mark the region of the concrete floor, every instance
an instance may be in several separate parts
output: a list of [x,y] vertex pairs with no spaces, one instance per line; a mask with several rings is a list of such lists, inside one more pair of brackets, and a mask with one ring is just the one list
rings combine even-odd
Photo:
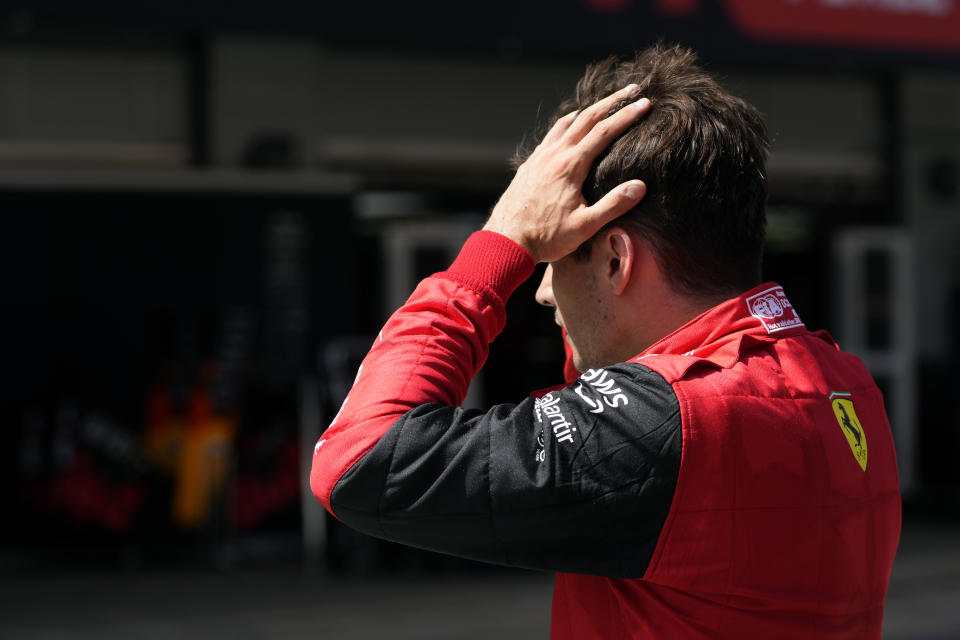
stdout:
[[892,640],[960,640],[960,527],[954,526],[948,527],[905,523],[900,545],[894,566],[887,598],[884,623],[884,638]]
[[[307,575],[299,565],[275,565],[227,570],[138,570],[104,572],[22,571],[0,578],[0,638],[179,639],[330,638],[353,640],[388,637],[392,639],[499,640],[547,638],[549,626],[551,576],[503,570],[433,578],[393,576],[362,579],[326,579]],[[883,638],[919,640],[960,639],[960,529],[906,524],[889,591]]]

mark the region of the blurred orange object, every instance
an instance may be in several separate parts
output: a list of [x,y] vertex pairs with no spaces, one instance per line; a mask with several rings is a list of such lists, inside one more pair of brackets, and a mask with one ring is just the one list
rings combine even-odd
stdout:
[[213,400],[207,390],[196,390],[190,394],[187,419],[183,435],[182,447],[176,467],[172,512],[173,520],[183,529],[194,530],[200,528],[208,522],[214,509],[222,505],[226,480],[231,468],[233,447],[236,431],[234,418],[215,412]]
[[147,419],[143,439],[143,446],[144,452],[151,465],[157,470],[173,473],[177,466],[177,462],[182,444],[185,426],[183,418],[173,411],[171,397],[169,391],[165,388],[157,386],[149,392],[147,403]]

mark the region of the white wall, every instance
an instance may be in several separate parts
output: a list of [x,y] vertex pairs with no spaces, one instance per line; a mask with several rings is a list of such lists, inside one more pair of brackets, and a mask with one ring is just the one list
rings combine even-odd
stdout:
[[176,48],[135,49],[125,50],[84,46],[29,46],[6,46],[0,50],[0,162],[61,161],[153,161],[162,164],[179,164],[186,158],[187,122],[184,57]]
[[582,71],[583,63],[554,64],[464,55],[333,49],[311,40],[225,35],[215,38],[213,58],[214,95],[213,99],[214,159],[224,165],[236,164],[246,143],[255,133],[273,130],[291,132],[306,151],[308,162],[332,146],[339,148],[350,142],[389,149],[415,140],[417,145],[453,148],[456,143],[481,144],[502,158],[508,156],[524,132],[534,123],[540,106],[549,113]]

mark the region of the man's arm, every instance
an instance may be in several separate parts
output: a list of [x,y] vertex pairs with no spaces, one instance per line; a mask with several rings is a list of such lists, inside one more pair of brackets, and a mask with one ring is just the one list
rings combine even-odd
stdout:
[[490,343],[502,330],[505,323],[505,302],[514,289],[532,273],[533,263],[524,250],[508,239],[490,232],[477,232],[467,243],[458,258],[448,271],[424,280],[404,305],[390,317],[361,364],[356,379],[339,412],[316,445],[311,476],[312,489],[327,509],[336,514],[331,505],[331,494],[336,483],[357,461],[375,446],[391,426],[410,410],[428,403],[456,406],[464,400],[471,380],[486,360]]
[[483,230],[473,235],[449,270],[422,281],[407,303],[390,318],[368,355],[341,412],[316,447],[312,475],[312,487],[325,506],[351,527],[381,538],[474,559],[520,567],[622,577],[643,576],[673,497],[680,457],[680,412],[672,387],[658,375],[638,364],[623,364],[587,373],[572,385],[516,404],[498,405],[486,411],[468,411],[456,406],[464,397],[471,372],[481,367],[487,344],[504,324],[503,299],[513,283],[529,272],[529,262],[511,263],[512,240]]
[[632,182],[588,208],[578,190],[593,157],[643,112],[643,105],[604,118],[610,107],[630,93],[624,90],[580,114],[561,119],[523,167],[494,210],[486,230],[471,237],[450,270],[425,280],[387,323],[364,362],[344,406],[316,446],[311,481],[313,490],[328,509],[356,528],[393,540],[484,560],[546,569],[617,575],[642,575],[672,497],[679,457],[679,416],[673,391],[660,377],[637,365],[623,365],[624,370],[602,372],[540,400],[500,406],[485,412],[466,412],[459,408],[471,379],[486,360],[488,345],[505,325],[504,305],[511,292],[532,273],[534,260],[555,259],[572,250],[607,221],[634,206],[643,188]]

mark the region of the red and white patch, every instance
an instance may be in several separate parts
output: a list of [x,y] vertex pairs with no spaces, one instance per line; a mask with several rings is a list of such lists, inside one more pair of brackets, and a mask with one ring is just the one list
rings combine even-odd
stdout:
[[782,287],[776,286],[758,293],[746,299],[746,303],[750,314],[761,322],[769,334],[801,326],[803,323],[784,293]]

